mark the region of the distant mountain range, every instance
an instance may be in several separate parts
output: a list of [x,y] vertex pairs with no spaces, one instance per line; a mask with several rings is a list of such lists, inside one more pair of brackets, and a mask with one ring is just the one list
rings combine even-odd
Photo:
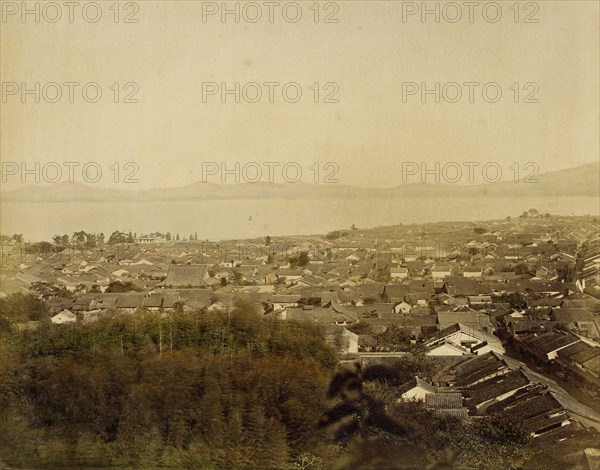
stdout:
[[441,198],[464,197],[508,197],[585,196],[596,197],[600,196],[600,163],[593,163],[577,167],[535,175],[538,183],[529,183],[508,181],[467,186],[455,184],[415,183],[403,184],[388,188],[367,188],[336,184],[318,184],[294,183],[272,184],[267,182],[232,184],[222,184],[198,182],[182,187],[133,191],[105,188],[77,183],[62,182],[43,187],[37,186],[29,186],[13,190],[0,192],[1,202],[89,202],[201,200],[260,199],[350,199],[373,198]]

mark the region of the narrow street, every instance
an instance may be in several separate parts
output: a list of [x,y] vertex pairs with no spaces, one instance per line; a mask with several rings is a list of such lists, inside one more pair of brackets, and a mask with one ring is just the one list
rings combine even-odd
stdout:
[[545,370],[533,362],[522,357],[522,355],[515,351],[510,342],[504,342],[504,346],[506,351],[506,355],[511,358],[522,362],[530,369],[535,372],[545,376],[549,379],[554,381],[570,395],[579,401],[595,410],[600,412],[600,398],[595,398],[585,391],[578,385],[571,382],[560,377],[556,374]]

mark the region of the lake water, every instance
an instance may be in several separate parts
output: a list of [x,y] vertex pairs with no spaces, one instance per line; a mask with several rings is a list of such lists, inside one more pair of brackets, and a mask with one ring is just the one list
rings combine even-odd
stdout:
[[385,225],[442,221],[468,221],[504,218],[509,215],[514,217],[531,208],[557,215],[600,215],[599,198],[590,197],[496,198],[455,198],[433,199],[407,198],[403,199],[379,198],[356,200],[285,200],[209,200],[128,202],[44,203],[1,203],[2,210],[0,230],[2,234],[23,233],[26,241],[50,240],[53,235],[66,233],[70,235],[75,231],[102,232],[107,236],[115,230],[136,232],[140,234],[158,231],[163,232],[179,233],[181,237],[197,232],[199,239],[226,239],[303,234],[322,234],[335,229],[347,229],[354,223],[359,229]]

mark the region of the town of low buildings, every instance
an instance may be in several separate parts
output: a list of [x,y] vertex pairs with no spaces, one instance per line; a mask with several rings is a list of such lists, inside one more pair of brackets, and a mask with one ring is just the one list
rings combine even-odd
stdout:
[[[31,292],[46,300],[50,308],[52,324],[91,323],[105,316],[130,315],[141,309],[164,312],[231,309],[239,298],[254,302],[265,315],[284,322],[293,320],[318,324],[344,360],[384,360],[406,354],[403,348],[380,344],[376,338],[390,328],[398,328],[423,347],[426,355],[445,364],[435,381],[427,382],[418,377],[403,387],[402,400],[421,400],[432,411],[469,420],[486,415],[518,416],[532,437],[535,462],[562,458],[567,467],[587,468],[583,462],[598,462],[600,447],[600,286],[598,218],[553,216],[476,222],[405,225],[343,231],[339,239],[321,236],[225,241],[176,241],[141,236],[132,243],[89,248],[71,247],[42,255],[14,244],[3,247],[0,296]],[[122,284],[131,290],[114,289]]]

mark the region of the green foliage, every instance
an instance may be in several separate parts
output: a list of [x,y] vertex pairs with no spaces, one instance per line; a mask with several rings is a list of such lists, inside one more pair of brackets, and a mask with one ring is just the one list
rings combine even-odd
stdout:
[[24,238],[22,234],[14,234],[11,236],[2,235],[0,240],[2,243],[6,243],[13,242],[19,244],[24,242]]
[[[72,233],[71,240],[72,244],[82,247],[87,248],[92,248],[100,244],[104,243],[104,234],[102,233],[97,234],[93,233],[88,233],[84,231],[80,231]],[[68,243],[68,238],[66,235],[62,237],[58,236],[53,236],[53,241],[58,245],[64,244],[66,240]],[[112,236],[119,232],[114,232]]]
[[283,468],[295,459],[295,455],[313,450],[321,440],[315,424],[323,411],[329,373],[337,363],[336,355],[316,325],[265,319],[255,304],[239,301],[231,311],[191,312],[183,309],[167,314],[138,309],[134,314],[102,319],[92,324],[43,325],[37,330],[8,333],[1,337],[0,398],[4,418],[0,420],[0,453],[5,463],[15,466],[64,468],[69,466],[92,467],[117,466],[145,468],[164,466],[183,468]]
[[49,318],[49,311],[46,303],[33,294],[26,294],[16,293],[4,298],[0,298],[0,317],[3,321],[12,322],[20,322],[44,320]]
[[329,232],[324,237],[329,240],[334,240],[342,237],[346,235],[346,234],[338,230],[333,231]]
[[116,280],[110,282],[105,292],[108,293],[124,293],[134,291],[141,291],[141,289],[137,287],[130,281],[126,281]]
[[460,465],[493,470],[503,470],[509,468],[517,468],[529,457],[529,438],[525,431],[520,429],[517,423],[502,417],[493,416],[474,420],[467,426],[454,424],[449,440],[451,447],[457,452],[456,463]]
[[[419,403],[397,403],[401,387],[416,375],[428,380],[437,372],[433,362],[418,347],[392,363],[355,369],[341,369],[329,380],[339,360],[317,324],[266,319],[256,304],[239,300],[230,310],[197,312],[178,307],[175,312],[165,313],[139,309],[132,314],[103,318],[92,324],[55,325],[43,321],[37,330],[4,330],[0,340],[0,453],[4,465],[33,468],[117,467],[136,468],[246,468],[322,470],[332,468],[424,468],[433,464],[482,467],[494,469],[517,467],[527,456],[527,438],[515,424],[495,417],[475,420],[470,424],[434,416]],[[12,311],[8,324],[43,308],[37,299],[14,296],[1,300],[2,312]],[[390,329],[384,338],[396,344],[407,339],[404,333]],[[324,442],[323,433],[334,440]]]
[[122,243],[132,243],[133,241],[133,237],[131,233],[127,234],[123,232],[119,231],[114,231],[110,236],[107,242],[108,244],[112,245]]
[[519,275],[522,275],[529,274],[529,269],[526,263],[517,263],[513,268],[515,273]]
[[415,375],[426,377],[432,370],[421,354],[412,354],[391,365],[374,365],[363,369],[357,365],[353,368],[341,367],[331,381],[328,394],[332,401],[319,422],[331,439],[347,444],[348,451],[339,462],[337,468],[347,470],[385,468],[403,469],[426,468],[474,468],[507,469],[519,467],[527,458],[529,439],[526,433],[513,422],[496,416],[478,418],[468,422],[449,417],[437,417],[419,401],[398,402],[399,392],[398,383]]
[[411,346],[411,335],[401,328],[395,325],[392,325],[387,327],[385,331],[375,336],[378,346],[394,351],[408,351]]
[[57,286],[57,285],[44,282],[40,283],[36,283],[32,284],[32,291],[36,293],[43,298],[46,299],[54,297],[69,299],[71,299],[74,297],[74,293],[70,291],[65,287]]
[[521,310],[527,308],[527,303],[524,295],[519,292],[514,292],[510,293],[505,293],[500,295],[496,295],[492,296],[493,300],[500,303],[509,303],[511,308]]
[[486,229],[484,228],[477,227],[473,229],[473,231],[474,233],[480,235],[485,233],[486,231]]
[[41,242],[37,242],[28,244],[24,244],[23,248],[23,252],[30,254],[35,254],[39,256],[48,256],[56,252],[56,248],[52,244],[48,242],[43,241]]
[[301,252],[298,256],[290,258],[289,261],[292,268],[300,266],[301,267],[302,267],[306,266],[309,262],[310,261],[307,252]]
[[370,335],[373,333],[373,329],[371,325],[371,324],[364,322],[358,321],[346,327],[349,330],[358,335]]
[[556,268],[557,273],[558,277],[558,282],[573,282],[576,277],[576,263],[571,263],[564,262],[562,263],[557,263]]

